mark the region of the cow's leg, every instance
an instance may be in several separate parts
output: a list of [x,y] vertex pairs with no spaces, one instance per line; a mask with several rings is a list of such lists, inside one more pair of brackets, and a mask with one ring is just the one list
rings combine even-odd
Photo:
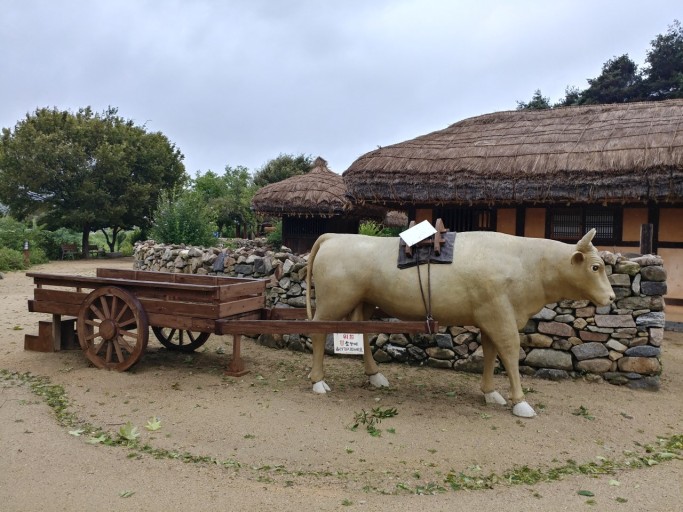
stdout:
[[481,384],[481,389],[484,394],[486,403],[489,404],[506,405],[506,401],[495,388],[493,379],[496,359],[497,355],[497,351],[487,334],[481,333],[481,340],[484,357],[484,366]]
[[315,333],[311,335],[313,354],[313,358],[312,369],[309,375],[310,378],[313,383],[313,393],[323,394],[331,390],[324,380],[324,374],[323,363],[326,335],[323,333]]
[[[519,335],[516,329],[516,322],[512,319],[495,322],[489,320],[489,324],[485,329],[482,325],[482,333],[488,336],[491,341],[494,345],[503,364],[506,370],[510,384],[510,398],[513,404],[513,414],[522,417],[534,417],[536,414],[532,407],[526,402],[521,384],[521,380],[519,372]],[[492,323],[500,322],[498,326],[491,326]]]
[[[389,387],[389,383],[385,376],[381,373],[372,353],[369,342],[369,335],[363,332],[363,338],[364,348],[363,357],[365,374],[369,377],[369,381],[373,386],[378,388],[385,387]],[[374,306],[363,303],[355,308],[351,315],[351,321],[362,321],[370,319],[374,310]]]

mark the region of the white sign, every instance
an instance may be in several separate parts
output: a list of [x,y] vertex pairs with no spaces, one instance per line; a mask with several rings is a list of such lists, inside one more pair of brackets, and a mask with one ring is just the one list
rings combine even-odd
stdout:
[[334,339],[334,353],[345,354],[364,354],[363,334],[359,333],[334,333],[333,337]]
[[412,246],[436,233],[437,231],[431,224],[429,221],[425,220],[420,223],[400,233],[399,235],[408,246]]

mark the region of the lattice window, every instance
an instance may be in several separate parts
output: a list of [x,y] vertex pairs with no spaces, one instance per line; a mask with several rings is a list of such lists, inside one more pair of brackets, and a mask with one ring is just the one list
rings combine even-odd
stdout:
[[573,207],[571,208],[561,208],[549,209],[549,238],[565,241],[578,241],[589,229],[596,228],[595,240],[601,243],[615,243],[617,235],[618,217],[616,209],[612,208],[584,207]]
[[441,218],[445,225],[449,230],[458,232],[475,231],[495,231],[495,226],[493,209],[489,208],[438,208],[435,212],[435,218]]

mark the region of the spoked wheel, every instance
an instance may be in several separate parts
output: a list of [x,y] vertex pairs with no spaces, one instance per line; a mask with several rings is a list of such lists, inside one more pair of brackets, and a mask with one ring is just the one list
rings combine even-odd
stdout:
[[140,359],[146,348],[148,341],[148,322],[146,314],[139,300],[128,292],[118,287],[106,286],[94,290],[86,297],[80,308],[77,325],[79,343],[86,356],[96,367],[125,371]]
[[152,330],[157,338],[167,349],[187,353],[192,352],[203,345],[209,339],[210,333],[196,332],[179,329],[153,326]]

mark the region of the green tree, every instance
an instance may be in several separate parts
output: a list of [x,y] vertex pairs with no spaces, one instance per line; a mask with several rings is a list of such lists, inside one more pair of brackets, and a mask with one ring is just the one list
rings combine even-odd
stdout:
[[204,200],[201,194],[195,191],[185,190],[180,192],[165,191],[161,193],[154,215],[154,223],[150,231],[152,238],[158,242],[170,244],[183,244],[199,246],[212,246],[215,241],[213,233],[216,229],[213,213]]
[[232,167],[226,166],[224,175],[220,176],[211,171],[195,178],[193,185],[193,189],[203,196],[205,202],[214,213],[216,222],[221,230],[226,232],[231,236],[247,236],[255,227],[256,221],[255,216],[251,210],[251,201],[256,190],[252,177],[247,168],[242,166]]
[[107,237],[112,252],[119,232],[134,226],[148,227],[160,191],[177,187],[185,182],[186,176],[180,151],[161,133],[148,133],[146,129],[118,116],[117,109],[111,107],[101,113],[94,113],[88,106],[75,113],[45,108],[37,110],[16,124],[13,130],[4,128],[0,137],[0,200],[8,206],[15,217],[22,218],[37,214],[51,228],[66,227],[81,231],[83,254],[86,258],[90,231],[110,229],[111,240]]
[[558,102],[552,107],[572,106],[580,104],[581,94],[582,91],[577,87],[573,86],[567,86],[565,89],[565,97]]
[[516,110],[538,110],[549,109],[551,108],[550,99],[549,97],[544,97],[538,88],[534,93],[531,100],[527,103],[522,101],[517,101],[517,106]]
[[658,35],[651,43],[651,49],[647,52],[644,73],[645,99],[653,99],[653,100],[683,97],[683,28],[678,20],[675,20],[666,33]]
[[277,158],[272,159],[254,174],[253,182],[259,188],[269,184],[278,182],[293,176],[305,174],[311,170],[313,161],[310,155],[308,156],[301,154],[297,156],[284,154],[280,154]]
[[584,104],[600,104],[629,102],[640,99],[642,95],[642,78],[638,71],[638,66],[630,59],[628,55],[624,55],[610,59],[603,65],[601,75],[593,79],[588,79],[589,87],[581,93],[579,103]]

